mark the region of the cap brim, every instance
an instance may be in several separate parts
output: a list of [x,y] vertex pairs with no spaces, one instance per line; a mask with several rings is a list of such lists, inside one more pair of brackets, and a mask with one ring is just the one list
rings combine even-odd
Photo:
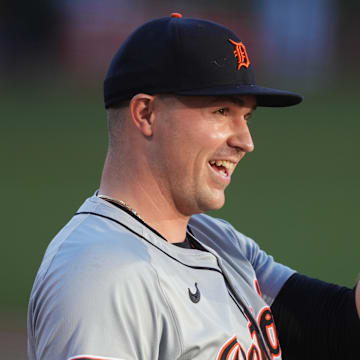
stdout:
[[176,92],[177,95],[192,96],[209,96],[244,95],[252,95],[256,96],[258,106],[271,107],[283,107],[292,106],[300,103],[303,99],[303,97],[297,94],[291,92],[285,91],[253,85],[229,85],[231,86],[226,86],[202,89],[193,90]]

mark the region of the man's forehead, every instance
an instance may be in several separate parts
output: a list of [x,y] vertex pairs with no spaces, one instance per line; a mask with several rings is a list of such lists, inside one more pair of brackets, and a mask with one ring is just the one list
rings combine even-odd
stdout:
[[256,102],[256,97],[252,95],[232,95],[210,96],[196,96],[174,95],[167,95],[166,98],[171,101],[171,99],[179,101],[184,105],[191,108],[207,107],[216,106],[220,106],[229,103],[235,104],[236,106],[243,107],[249,107],[255,110],[257,105]]
[[209,97],[209,105],[213,105],[219,103],[229,102],[241,107],[251,107],[254,111],[256,108],[256,97],[252,95],[224,95],[222,96],[213,96]]

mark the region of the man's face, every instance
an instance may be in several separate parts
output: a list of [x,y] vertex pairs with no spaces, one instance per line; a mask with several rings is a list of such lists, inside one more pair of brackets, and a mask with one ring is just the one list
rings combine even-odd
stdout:
[[247,152],[253,151],[254,145],[248,127],[247,121],[256,106],[256,100],[254,96],[209,97],[179,97],[161,96],[156,98],[154,105],[155,122],[151,150],[152,165],[158,177],[158,181],[162,192],[181,214],[188,216],[197,213],[220,208],[224,205],[225,199],[224,191],[231,181],[231,176],[237,165]]

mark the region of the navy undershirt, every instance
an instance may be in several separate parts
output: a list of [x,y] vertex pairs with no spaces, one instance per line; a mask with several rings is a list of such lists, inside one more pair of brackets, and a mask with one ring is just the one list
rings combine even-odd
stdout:
[[186,248],[191,249],[195,247],[190,243],[189,239],[188,234],[183,242],[173,243],[173,245],[183,248]]

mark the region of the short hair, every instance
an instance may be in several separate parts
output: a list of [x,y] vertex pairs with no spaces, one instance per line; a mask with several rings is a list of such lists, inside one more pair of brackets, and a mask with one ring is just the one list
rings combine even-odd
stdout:
[[108,108],[106,112],[107,114],[108,135],[109,139],[109,148],[117,144],[121,136],[121,130],[122,126],[125,116],[125,110],[128,108],[130,100],[126,100],[119,103]]

